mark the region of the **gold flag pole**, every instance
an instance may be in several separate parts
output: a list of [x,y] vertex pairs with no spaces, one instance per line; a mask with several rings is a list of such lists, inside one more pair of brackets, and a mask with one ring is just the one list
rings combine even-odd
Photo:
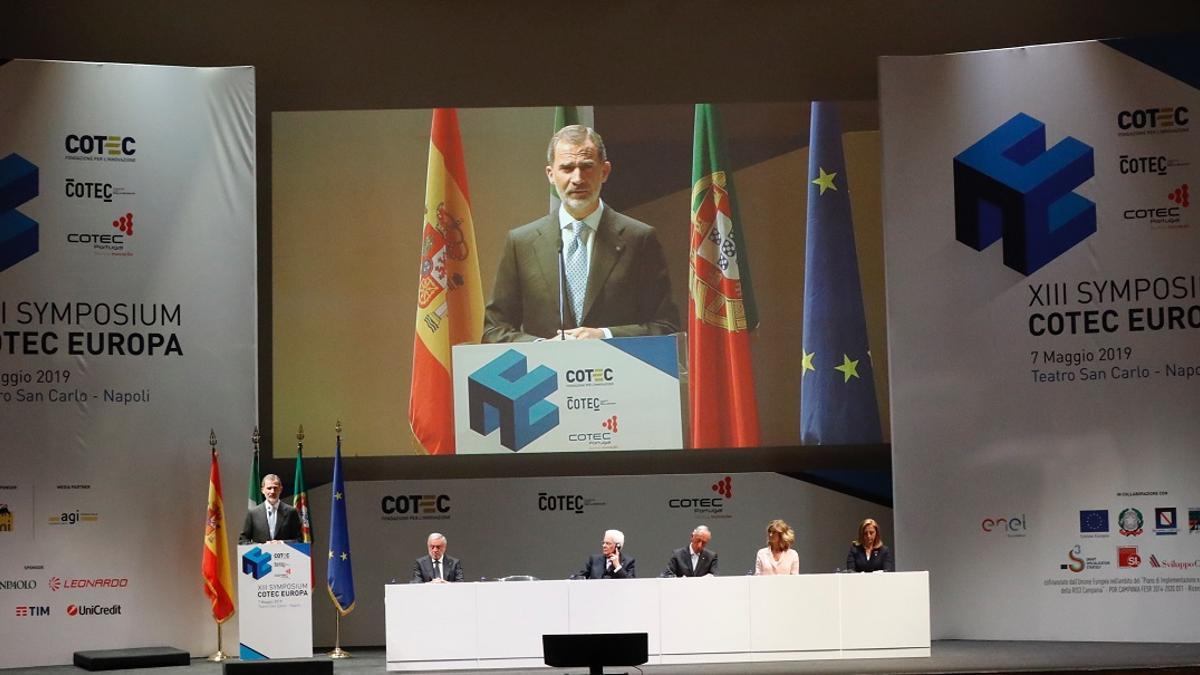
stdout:
[[[333,650],[327,654],[330,659],[345,659],[352,658],[351,654],[340,647],[340,624],[341,612],[339,608],[335,606],[335,646]],[[342,430],[342,426],[339,419],[334,427],[337,439],[340,443],[340,437]]]
[[218,622],[216,623],[217,631],[217,651],[209,656],[207,660],[214,662],[223,662],[232,657],[222,651],[222,624]]
[[[217,630],[217,650],[206,659],[213,662],[223,662],[231,657],[222,651],[222,623],[214,618]],[[217,440],[215,434],[215,430],[210,429],[210,435],[209,440],[210,448],[215,449],[217,445]],[[224,531],[220,534],[224,537]]]
[[335,646],[332,651],[328,653],[328,657],[332,659],[345,659],[352,658],[350,653],[344,650],[340,646],[340,623],[341,613],[335,607]]

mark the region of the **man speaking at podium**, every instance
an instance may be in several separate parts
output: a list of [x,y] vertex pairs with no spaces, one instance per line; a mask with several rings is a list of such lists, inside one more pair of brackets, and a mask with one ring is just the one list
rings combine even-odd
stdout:
[[662,249],[652,227],[617,212],[600,200],[601,189],[611,170],[602,138],[589,127],[571,124],[555,134],[548,145],[546,175],[562,202],[558,211],[509,232],[495,280],[492,297],[486,308],[483,342],[509,342],[556,338],[563,329],[563,339],[582,339],[669,334],[679,330],[678,311],[670,296],[670,281]]
[[301,538],[301,525],[298,512],[291,506],[281,501],[282,487],[280,478],[274,474],[268,474],[262,478],[261,489],[266,501],[248,510],[243,529],[239,537],[239,544],[258,544],[279,541],[293,543]]

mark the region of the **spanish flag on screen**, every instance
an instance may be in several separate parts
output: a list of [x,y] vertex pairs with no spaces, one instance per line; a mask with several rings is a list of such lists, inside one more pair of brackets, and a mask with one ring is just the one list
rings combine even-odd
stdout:
[[466,172],[456,109],[434,109],[428,163],[424,221],[420,247],[420,266],[409,412],[410,425],[417,444],[427,454],[455,454],[451,365],[451,346],[458,344],[479,342],[482,333],[484,306]]
[[213,618],[220,624],[234,615],[233,585],[231,581],[230,564],[227,540],[227,533],[219,471],[218,454],[214,446],[211,452],[211,460],[207,512],[202,559],[202,573],[205,583],[205,591],[211,601]]

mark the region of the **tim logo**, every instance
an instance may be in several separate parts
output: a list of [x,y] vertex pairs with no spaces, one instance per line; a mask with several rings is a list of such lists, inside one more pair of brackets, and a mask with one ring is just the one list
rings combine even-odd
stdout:
[[15,606],[15,617],[25,617],[48,616],[50,615],[50,610],[49,606]]
[[730,476],[726,476],[711,486],[712,490],[717,493],[726,498],[732,498],[732,481]]
[[242,572],[253,577],[256,581],[270,574],[272,568],[271,559],[271,555],[260,548],[256,546],[244,554],[242,558]]
[[0,161],[0,272],[39,252],[39,224],[17,211],[17,207],[37,197],[39,193],[39,171],[37,167],[14,152]]
[[1094,150],[1069,135],[1047,151],[1044,124],[1024,113],[1019,113],[953,158],[956,240],[980,252],[999,239],[1003,239],[1003,263],[1026,276],[1033,273],[1095,232],[1097,223],[1095,203],[1071,191],[1094,176]]
[[544,399],[559,388],[555,371],[543,365],[529,372],[526,357],[513,350],[509,350],[468,376],[469,413],[471,430],[485,436],[500,428],[500,444],[515,452],[520,450],[559,424],[559,407]]

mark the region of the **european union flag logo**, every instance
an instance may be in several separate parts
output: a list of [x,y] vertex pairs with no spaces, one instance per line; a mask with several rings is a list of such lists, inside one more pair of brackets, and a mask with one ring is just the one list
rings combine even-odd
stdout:
[[1108,510],[1080,510],[1080,533],[1105,533],[1109,532],[1109,525]]

